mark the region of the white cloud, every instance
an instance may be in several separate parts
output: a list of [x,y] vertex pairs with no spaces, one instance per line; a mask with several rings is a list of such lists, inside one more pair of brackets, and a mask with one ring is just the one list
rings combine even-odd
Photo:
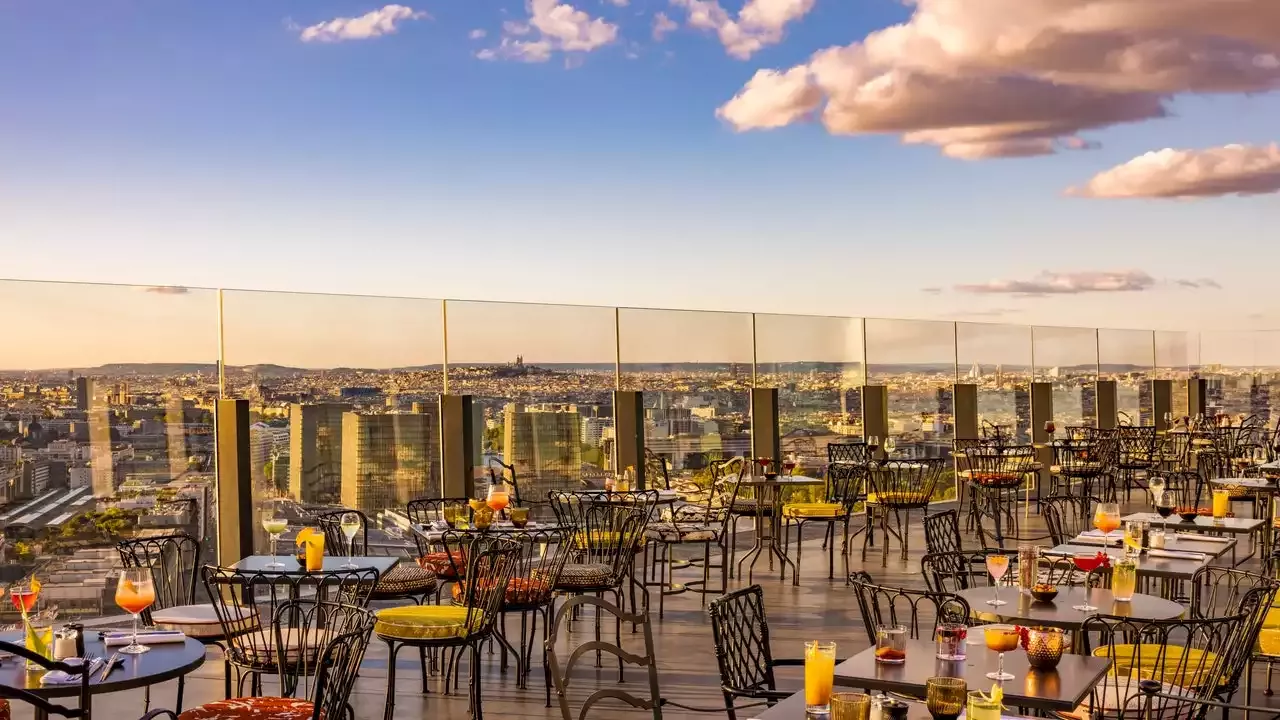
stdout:
[[358,17],[352,18],[342,17],[313,25],[301,30],[300,39],[305,42],[339,42],[347,40],[358,40],[374,38],[397,32],[397,24],[403,21],[425,18],[427,14],[405,6],[392,4]]
[[608,0],[611,4],[617,7],[627,7],[629,4],[629,0]]
[[670,33],[678,29],[679,25],[664,13],[660,11],[654,14],[652,30],[652,36],[655,41],[661,41]]
[[469,33],[468,37],[473,40],[482,39],[487,36],[487,31],[483,29],[474,29]]
[[618,26],[599,18],[594,18],[566,3],[560,3],[555,0],[527,0],[526,6],[529,12],[528,21],[507,21],[503,27],[503,36],[498,47],[480,51],[476,56],[484,60],[509,59],[533,63],[546,62],[556,52],[589,52],[614,42],[617,38]]
[[[912,0],[915,9],[908,22],[879,30],[850,45],[818,51],[806,63],[785,71],[761,70],[718,114],[739,130],[780,127],[814,116],[833,134],[897,133],[905,142],[937,145],[948,155],[965,159],[1030,156],[1095,146],[1078,132],[1165,117],[1167,100],[1177,94],[1262,92],[1280,88],[1280,1],[1261,0]],[[705,0],[671,0],[681,5],[706,5]],[[701,22],[714,26],[717,16],[709,10]]]
[[1001,279],[978,284],[961,284],[954,287],[957,292],[973,294],[1002,294],[1024,296],[1066,295],[1092,293],[1141,292],[1155,289],[1163,284],[1194,289],[1218,289],[1222,286],[1211,278],[1179,279],[1162,282],[1143,271],[1137,270],[1105,271],[1077,271],[1063,272],[1046,270],[1029,279]]
[[151,286],[143,288],[145,292],[149,293],[165,295],[184,295],[190,292],[189,288],[182,286]]
[[1108,198],[1193,198],[1232,195],[1254,195],[1280,192],[1280,146],[1274,143],[1268,146],[1231,145],[1203,150],[1182,150],[1166,149],[1156,152],[1150,152],[1097,175],[1082,187],[1068,189],[1068,194],[1085,197]]
[[715,32],[729,55],[739,59],[748,59],[756,52],[767,46],[781,42],[787,24],[802,18],[813,8],[816,0],[748,0],[735,19],[715,0],[670,0],[672,5],[686,9],[688,25],[695,28]]

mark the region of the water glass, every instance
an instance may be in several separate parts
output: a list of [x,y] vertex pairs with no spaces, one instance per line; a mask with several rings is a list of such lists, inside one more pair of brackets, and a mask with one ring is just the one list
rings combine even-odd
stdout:
[[932,716],[935,720],[955,720],[965,708],[967,692],[967,684],[963,678],[947,677],[933,677],[926,680],[926,706]]
[[906,627],[902,625],[879,625],[876,631],[876,651],[875,658],[877,662],[887,664],[905,664],[907,632]]
[[966,720],[1001,720],[1001,703],[990,698],[984,693],[980,691],[973,691],[968,694],[968,702],[966,716]]
[[968,629],[965,625],[957,623],[939,623],[935,631],[936,639],[936,657],[941,660],[954,661],[961,661],[966,659],[966,641]]

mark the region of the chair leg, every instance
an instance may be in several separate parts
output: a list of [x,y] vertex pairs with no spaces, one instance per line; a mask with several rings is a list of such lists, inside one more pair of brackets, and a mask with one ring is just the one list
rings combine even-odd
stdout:
[[734,699],[732,695],[728,693],[724,693],[725,704],[725,708],[727,716],[727,720],[737,720],[737,718],[734,703]]
[[[804,522],[800,520],[796,522],[797,536],[797,547],[796,566],[793,572],[793,586],[799,586],[799,571],[802,560],[803,546],[803,532]],[[786,563],[782,563],[783,571],[785,577]]]
[[400,648],[395,642],[388,640],[387,692],[384,707],[384,720],[392,720],[394,712],[394,700],[396,665],[396,657]]
[[706,608],[707,596],[711,590],[709,586],[709,579],[711,563],[711,542],[704,543],[703,576],[701,590],[701,607]]
[[478,646],[472,646],[470,677],[472,714],[475,720],[483,720],[483,716],[481,692],[481,675],[479,664],[480,659]]

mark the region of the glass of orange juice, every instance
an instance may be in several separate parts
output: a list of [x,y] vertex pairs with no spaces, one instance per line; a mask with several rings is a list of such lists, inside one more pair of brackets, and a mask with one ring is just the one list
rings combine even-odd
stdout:
[[115,601],[118,606],[133,616],[133,636],[130,644],[118,651],[127,654],[139,654],[147,652],[150,648],[139,644],[137,640],[139,615],[155,602],[155,591],[150,568],[143,567],[139,568],[127,568],[122,571],[118,581],[115,597]]
[[812,641],[805,644],[805,691],[806,713],[826,716],[830,711],[830,703],[834,678],[834,672],[836,652],[836,643],[830,642]]
[[1214,489],[1212,492],[1212,517],[1216,520],[1221,520],[1226,518],[1229,509],[1230,493],[1229,489]]

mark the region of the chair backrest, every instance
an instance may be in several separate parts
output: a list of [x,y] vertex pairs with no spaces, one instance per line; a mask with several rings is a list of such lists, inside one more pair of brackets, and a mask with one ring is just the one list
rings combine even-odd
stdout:
[[865,466],[870,460],[870,450],[864,441],[845,441],[828,443],[827,448],[828,471],[833,464],[848,463]]
[[[314,520],[325,536],[325,552],[330,555],[343,557],[354,556],[368,556],[368,531],[369,519],[362,511],[346,509],[338,509],[314,514]],[[359,518],[360,529],[349,543],[341,527],[342,517],[352,513]]]
[[951,509],[926,515],[924,519],[924,529],[927,553],[960,552],[964,550],[957,509]]
[[[334,603],[355,607],[366,607],[379,577],[379,572],[371,567],[310,573],[300,571],[274,572],[251,572],[205,565],[201,573],[226,639],[226,656],[234,665],[294,676],[292,683],[302,674],[315,672],[314,663],[305,661],[320,654],[329,637],[299,629],[281,628],[272,624],[278,620],[306,620],[304,615],[278,616],[276,609],[288,602],[304,597],[323,603]],[[276,637],[277,630],[288,633],[290,654],[278,665]]]
[[667,490],[671,490],[671,485],[666,458],[655,453],[648,448],[644,448],[645,480],[647,489],[660,487]]
[[[463,497],[452,498],[420,498],[408,502],[406,506],[406,514],[411,524],[418,525],[429,525],[437,521],[444,522],[444,507],[460,508],[466,513],[469,521],[471,517],[469,498]],[[412,533],[420,557],[432,552],[431,543],[418,532]]]
[[877,502],[890,506],[906,506],[925,507],[931,499],[937,484],[944,470],[950,466],[950,460],[941,458],[906,460],[892,460],[879,463],[870,470],[869,488],[877,494]]
[[1119,464],[1120,446],[1117,428],[1100,428],[1085,426],[1067,428],[1069,438],[1079,439],[1092,445],[1098,461],[1102,465],[1103,471],[1109,471]]
[[[520,552],[512,564],[501,605],[502,609],[519,609],[545,606],[550,602],[566,562],[573,549],[573,531],[569,529],[528,529],[502,534],[504,539],[518,546]],[[454,583],[452,592],[455,603],[465,604],[468,581],[464,579]],[[470,577],[461,572],[457,577]]]
[[933,637],[937,626],[940,622],[967,624],[970,616],[970,606],[963,598],[952,593],[884,586],[873,583],[869,575],[862,570],[849,576],[854,588],[868,637],[873,645],[876,641],[876,627],[882,625],[903,625],[911,638]]
[[140,615],[145,623],[151,624],[151,611],[191,604],[195,603],[198,582],[201,545],[199,540],[185,533],[174,533],[165,535],[121,541],[117,545],[123,568],[151,568],[155,594],[155,603]]
[[712,602],[708,609],[711,621],[713,639],[723,691],[736,695],[748,697],[776,689],[768,627],[761,586],[753,585],[725,595]]
[[1159,450],[1158,456],[1163,462],[1171,465],[1173,470],[1178,471],[1186,469],[1189,465],[1192,434],[1188,432],[1178,431],[1168,431],[1158,440]]
[[[1085,654],[1109,659],[1113,668],[1091,693],[1090,706],[1096,710],[1089,715],[1127,720],[1140,718],[1185,719],[1199,717],[1193,700],[1213,698],[1243,654],[1246,661],[1251,648],[1236,648],[1245,631],[1244,615],[1207,619],[1183,618],[1161,621],[1146,621],[1110,615],[1094,615],[1084,621],[1081,633]],[[1146,711],[1142,688],[1153,682],[1160,682],[1170,697],[1156,699],[1149,715]]]
[[1005,487],[1017,486],[1025,480],[1036,460],[1035,448],[1030,446],[1005,445],[971,448],[965,452],[969,481],[976,484]]
[[[281,675],[281,692],[283,696],[310,699],[316,706],[315,719],[342,716],[375,623],[375,617],[369,609],[340,603],[295,598],[285,601],[274,609],[271,625],[276,667],[294,669]],[[310,638],[299,644],[298,637]]]
[[1017,561],[1018,557],[1016,550],[989,549],[973,551],[948,551],[926,554],[921,560],[921,569],[927,589],[934,592],[955,593],[976,587],[990,587],[991,578],[986,568],[986,558],[992,555],[1002,555],[1010,557],[1010,568],[1006,574],[1016,577]]
[[[635,708],[651,712],[653,720],[661,720],[663,701],[660,690],[650,617],[647,611],[641,614],[629,614],[603,599],[586,595],[579,595],[569,599],[557,610],[546,645],[548,673],[555,689],[563,720],[584,720],[591,709],[604,700],[615,700]],[[584,699],[575,717],[569,699],[570,681],[575,676],[574,667],[585,657],[590,657],[598,650],[615,656],[624,663],[643,668],[647,674],[649,697],[643,698],[620,689],[616,684],[594,691]],[[572,642],[572,634],[569,630],[571,617],[584,606],[591,606],[598,617],[609,615],[643,630],[643,656],[633,653],[620,646],[602,640],[584,643],[571,649],[565,661],[556,649],[557,641],[564,635],[566,644]],[[589,674],[579,672],[576,677],[583,678]]]
[[[0,699],[17,701],[32,706],[33,710],[42,711],[46,716],[51,714],[69,718],[90,718],[92,710],[89,686],[91,680],[90,676],[81,665],[73,666],[62,662],[50,660],[27,649],[23,644],[0,641],[0,651],[11,654],[14,658],[9,662],[19,662],[30,661],[37,664],[45,671],[61,671],[71,676],[79,676],[77,697],[79,702],[77,707],[69,707],[57,704],[24,689],[0,683]],[[8,707],[4,715],[8,715]]]
[[[644,506],[649,500],[643,497],[638,501],[623,501],[604,499],[600,493],[552,492],[550,498],[561,526],[572,528],[573,562],[587,564],[603,564],[611,566],[610,585],[620,582],[632,565],[634,556],[644,539],[644,532],[652,510]],[[656,503],[657,491],[642,491],[650,494]]]
[[[1236,640],[1249,649],[1254,648],[1268,614],[1276,600],[1280,582],[1267,576],[1232,568],[1209,566],[1200,569],[1191,577],[1192,592],[1190,602],[1191,617],[1197,619],[1244,615],[1242,634]],[[1226,690],[1234,691],[1248,663],[1247,653],[1244,658],[1236,657],[1227,669],[1227,676],[1221,683]]]
[[471,534],[465,543],[467,565],[464,577],[461,604],[468,609],[467,626],[469,637],[485,636],[491,632],[500,615],[509,583],[520,562],[524,547],[521,543],[496,536]]
[[1094,511],[1100,500],[1092,496],[1056,495],[1045,498],[1041,504],[1041,513],[1053,545],[1061,545],[1076,537],[1081,533],[1091,528]]
[[1125,463],[1149,463],[1155,455],[1157,436],[1155,426],[1121,426],[1115,429],[1119,445],[1121,461]]

